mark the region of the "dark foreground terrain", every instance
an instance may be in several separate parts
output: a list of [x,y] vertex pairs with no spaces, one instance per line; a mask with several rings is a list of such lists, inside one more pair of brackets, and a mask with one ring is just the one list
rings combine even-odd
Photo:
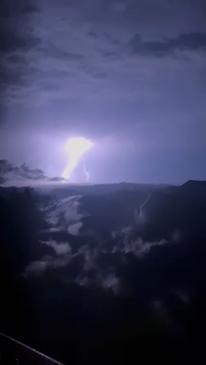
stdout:
[[118,363],[138,363],[158,359],[168,362],[176,357],[185,360],[193,353],[197,355],[204,354],[206,322],[206,182],[197,182],[191,181],[179,187],[158,187],[123,183],[114,185],[83,186],[60,185],[56,188],[48,187],[32,189],[28,188],[0,188],[0,330],[67,364]]

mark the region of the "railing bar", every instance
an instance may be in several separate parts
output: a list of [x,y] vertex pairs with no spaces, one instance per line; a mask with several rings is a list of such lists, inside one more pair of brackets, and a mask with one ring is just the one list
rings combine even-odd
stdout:
[[0,337],[4,338],[18,345],[24,349],[26,349],[42,358],[51,362],[56,365],[62,365],[64,364],[46,355],[31,347],[9,336],[5,334],[0,332]]

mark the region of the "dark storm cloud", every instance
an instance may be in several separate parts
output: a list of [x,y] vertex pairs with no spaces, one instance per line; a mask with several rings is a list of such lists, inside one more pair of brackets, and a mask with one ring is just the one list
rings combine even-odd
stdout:
[[140,34],[136,34],[132,40],[130,45],[133,53],[139,55],[145,56],[162,57],[170,56],[176,54],[180,52],[189,51],[187,52],[193,51],[198,52],[202,51],[206,52],[206,32],[204,33],[199,33],[181,34],[176,37],[172,38],[167,38],[160,40],[156,41],[148,41],[144,40]]
[[29,22],[29,16],[37,12],[37,8],[34,0],[3,0],[0,4],[0,40],[1,38],[0,47],[0,51],[1,55],[16,51],[26,51],[39,41],[33,35],[31,26]]
[[39,49],[45,56],[45,57],[63,61],[70,61],[68,60],[76,61],[80,61],[84,59],[84,55],[80,53],[75,52],[71,52],[68,50],[66,50],[62,49],[54,44],[51,43],[44,46],[42,45]]
[[1,0],[0,6],[0,10],[1,18],[6,18],[20,16],[30,14],[37,11],[36,1],[26,0]]
[[1,60],[0,69],[0,89],[1,99],[4,100],[7,98],[7,92],[9,87],[18,87],[26,83],[27,75],[31,69],[28,68],[27,57],[27,53],[39,43],[39,39],[34,36],[30,17],[38,11],[35,0],[3,0],[0,4],[0,56]]

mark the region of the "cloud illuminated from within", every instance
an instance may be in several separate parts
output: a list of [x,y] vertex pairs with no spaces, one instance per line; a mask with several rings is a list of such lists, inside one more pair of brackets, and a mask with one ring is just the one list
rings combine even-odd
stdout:
[[71,178],[72,174],[85,154],[94,146],[93,142],[88,139],[84,137],[74,137],[76,138],[71,138],[66,142],[65,147],[65,151],[68,157],[68,162],[65,167],[62,174],[62,177],[68,180]]

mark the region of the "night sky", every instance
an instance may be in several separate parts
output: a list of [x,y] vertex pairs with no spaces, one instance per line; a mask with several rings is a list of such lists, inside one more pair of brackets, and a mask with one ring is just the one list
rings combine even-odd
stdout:
[[66,139],[75,136],[88,138],[96,144],[85,157],[87,166],[92,182],[130,181],[162,183],[181,183],[189,179],[206,179],[206,0],[200,0],[2,0],[0,4],[0,156],[18,164],[25,162],[30,166],[43,168],[48,175],[60,175],[65,164],[66,158],[63,148]]

